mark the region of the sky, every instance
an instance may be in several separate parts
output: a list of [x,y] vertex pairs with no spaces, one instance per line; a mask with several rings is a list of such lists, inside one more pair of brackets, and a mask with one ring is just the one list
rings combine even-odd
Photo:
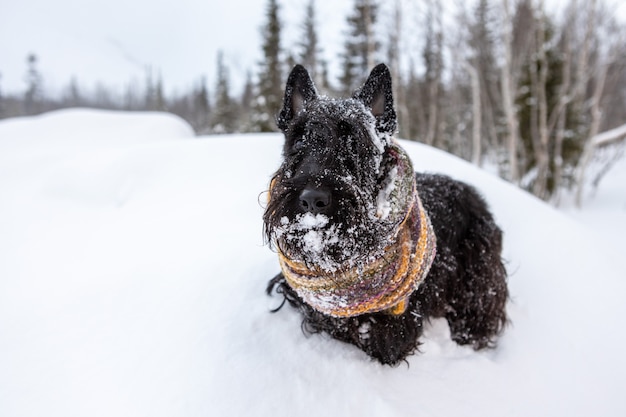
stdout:
[[[26,56],[31,53],[37,54],[39,69],[43,76],[45,93],[60,93],[74,77],[81,88],[93,89],[98,82],[123,92],[131,84],[143,86],[148,68],[156,75],[161,73],[166,94],[184,93],[197,83],[202,76],[207,76],[209,89],[214,88],[217,51],[223,50],[234,90],[240,89],[249,70],[254,74],[261,57],[261,29],[265,21],[266,0],[179,0],[175,2],[159,0],[99,0],[0,0],[0,92],[15,93],[25,90]],[[324,58],[329,61],[331,76],[338,76],[339,56],[346,28],[346,17],[351,9],[354,0],[317,1],[318,30]],[[309,0],[279,0],[281,18],[284,23],[283,46],[291,51],[300,40],[305,7]],[[409,16],[404,31],[419,31],[421,17]],[[626,16],[626,0],[606,0],[615,5],[616,13]],[[453,7],[457,0],[444,0],[444,8]],[[545,0],[549,7],[567,0]],[[381,20],[387,26],[390,18],[383,15]],[[408,4],[414,0],[399,0]],[[381,2],[387,7],[393,2]]]
[[[216,71],[216,58],[218,50],[224,50],[226,63],[230,68],[232,82],[244,81],[247,71],[254,71],[261,56],[261,28],[265,21],[266,1],[237,0],[215,1],[179,0],[173,3],[160,0],[147,1],[109,0],[105,2],[90,0],[0,0],[0,88],[6,92],[23,91],[26,56],[30,53],[36,53],[46,89],[57,90],[68,84],[71,77],[75,77],[80,85],[92,86],[98,80],[107,85],[125,85],[131,82],[144,83],[146,67],[162,74],[167,91],[186,90],[205,74],[212,80]],[[331,2],[318,2],[318,21],[324,25],[324,30],[320,32],[321,41],[333,49],[341,44],[342,29],[352,0],[335,0]],[[284,44],[287,48],[297,43],[307,0],[281,0],[281,17],[286,26]],[[328,57],[336,56],[338,49],[328,51]]]

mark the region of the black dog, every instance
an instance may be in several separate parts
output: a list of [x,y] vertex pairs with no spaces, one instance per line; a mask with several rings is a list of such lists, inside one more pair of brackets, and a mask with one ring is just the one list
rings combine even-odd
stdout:
[[418,348],[424,320],[430,317],[446,317],[454,341],[478,349],[492,347],[507,321],[505,306],[508,296],[506,272],[501,259],[502,235],[483,199],[471,186],[440,175],[414,174],[408,157],[392,138],[397,128],[389,71],[383,63],[374,69],[365,84],[349,99],[333,99],[319,96],[306,70],[297,65],[288,77],[283,106],[276,123],[285,135],[282,165],[272,179],[268,204],[264,216],[266,238],[278,251],[282,272],[269,282],[268,294],[275,290],[304,315],[303,329],[310,333],[326,332],[336,339],[353,344],[384,364],[396,364]]

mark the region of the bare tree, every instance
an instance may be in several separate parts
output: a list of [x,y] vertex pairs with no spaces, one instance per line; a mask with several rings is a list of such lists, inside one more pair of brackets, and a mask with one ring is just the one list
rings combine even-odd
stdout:
[[[603,113],[603,99],[608,81],[608,75],[613,65],[619,65],[619,57],[626,54],[626,48],[624,44],[626,37],[623,31],[619,32],[619,28],[615,27],[615,21],[605,22],[601,25],[595,19],[587,24],[587,30],[584,42],[591,45],[592,41],[586,39],[592,39],[592,33],[602,26],[610,29],[610,36],[604,34],[594,49],[595,59],[586,65],[589,70],[592,83],[585,89],[592,92],[588,101],[590,120],[588,133],[578,167],[576,175],[576,205],[581,206],[585,182],[585,174],[594,152],[598,146],[607,140],[599,139]],[[597,10],[590,14],[589,20],[596,17]],[[594,0],[592,5],[595,9],[596,5]],[[621,140],[621,136],[617,135],[617,140]]]
[[442,10],[440,2],[432,0],[427,1],[426,28],[426,42],[424,47],[423,56],[426,68],[424,78],[428,107],[427,118],[428,122],[426,134],[424,141],[426,144],[441,147],[441,118],[439,109],[441,97],[443,66],[443,41],[442,18]]
[[502,67],[501,78],[501,86],[503,98],[503,106],[506,117],[508,132],[508,137],[507,146],[508,150],[509,178],[510,182],[517,182],[519,178],[517,154],[518,138],[518,124],[515,107],[515,96],[517,89],[516,83],[512,73],[514,65],[513,60],[513,51],[511,14],[508,0],[503,0],[503,8],[504,12],[503,29],[504,62]]
[[548,107],[546,90],[547,86],[548,69],[549,67],[546,56],[546,18],[544,8],[543,0],[540,0],[537,10],[536,28],[533,46],[533,56],[531,59],[530,72],[531,84],[533,92],[534,100],[532,111],[535,121],[532,134],[534,154],[535,152],[536,176],[533,185],[533,194],[543,199],[547,199],[547,185],[549,174],[549,157],[548,142],[549,138],[548,125]]

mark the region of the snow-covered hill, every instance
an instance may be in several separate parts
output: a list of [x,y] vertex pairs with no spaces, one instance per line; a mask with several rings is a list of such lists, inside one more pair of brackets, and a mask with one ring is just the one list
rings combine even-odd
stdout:
[[263,245],[261,219],[269,177],[279,163],[280,135],[239,135],[193,138],[185,123],[169,115],[65,111],[40,117],[0,122],[0,416],[313,416],[324,415],[421,416],[625,416],[626,360],[622,320],[626,315],[626,268],[600,233],[490,175],[454,157],[419,144],[403,142],[418,170],[443,172],[473,184],[484,193],[505,233],[505,249],[512,299],[508,307],[512,322],[495,350],[478,353],[450,342],[445,321],[435,321],[428,327],[421,354],[410,357],[408,365],[392,369],[370,361],[361,351],[323,336],[306,337],[300,330],[300,317],[289,307],[270,315],[281,299],[264,295],[265,283],[279,271],[276,255]]

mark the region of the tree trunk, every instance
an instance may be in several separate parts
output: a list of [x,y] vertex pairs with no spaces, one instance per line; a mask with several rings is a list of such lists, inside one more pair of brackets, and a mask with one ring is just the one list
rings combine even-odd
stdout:
[[503,104],[508,132],[508,138],[507,142],[509,169],[509,180],[514,183],[517,183],[519,179],[517,154],[518,136],[518,121],[516,113],[515,103],[516,87],[513,81],[511,72],[513,68],[512,61],[512,23],[508,0],[503,0],[503,4],[505,13],[504,25],[505,25],[503,38],[505,59],[502,68],[502,74],[501,81]]
[[482,123],[481,100],[479,75],[477,69],[465,61],[465,66],[470,75],[471,80],[472,102],[472,117],[473,121],[472,138],[472,152],[471,161],[474,165],[481,166],[481,139]]
[[538,110],[537,118],[538,126],[538,145],[535,151],[537,167],[537,175],[533,190],[534,195],[545,200],[548,196],[549,159],[549,154],[548,109],[547,98],[546,94],[548,70],[548,64],[545,51],[545,18],[543,0],[539,4],[541,14],[537,32],[537,39],[536,46],[537,54],[538,74],[536,93],[536,98]]
[[601,99],[607,77],[610,59],[603,64],[605,65],[600,64],[600,73],[596,82],[594,93],[591,100],[591,119],[590,130],[587,141],[586,141],[579,165],[576,180],[577,184],[576,199],[576,204],[579,208],[582,203],[582,198],[584,189],[585,173],[595,149],[596,143],[594,139],[598,134],[602,117],[601,104]]

